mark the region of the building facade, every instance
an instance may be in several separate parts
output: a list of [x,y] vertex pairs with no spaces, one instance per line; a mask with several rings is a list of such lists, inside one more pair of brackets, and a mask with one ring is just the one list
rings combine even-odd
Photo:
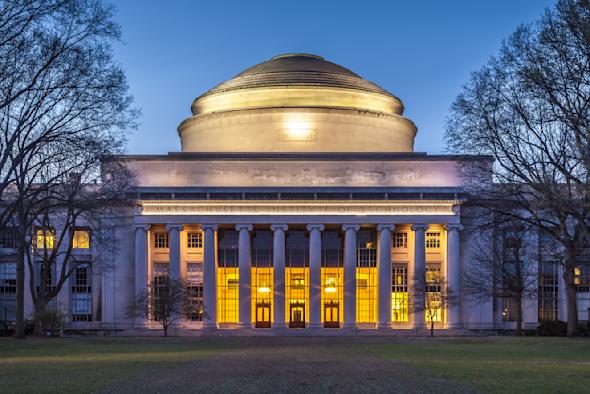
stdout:
[[[182,280],[191,291],[194,309],[176,322],[178,332],[204,333],[218,330],[285,333],[390,332],[394,330],[422,330],[431,319],[442,330],[510,328],[510,304],[501,299],[475,302],[464,294],[461,277],[475,260],[477,235],[463,233],[470,208],[465,186],[469,181],[457,166],[484,161],[490,158],[429,155],[412,150],[417,130],[413,122],[403,116],[403,104],[397,97],[346,69],[315,55],[291,54],[278,56],[248,69],[197,98],[192,105],[192,115],[177,128],[183,151],[164,155],[129,155],[121,159],[137,177],[137,204],[104,219],[101,238],[111,238],[116,245],[107,253],[81,228],[76,252],[89,262],[79,267],[56,302],[68,310],[70,328],[144,330],[160,326],[140,318],[130,318],[126,311],[147,285],[164,277]],[[540,319],[565,319],[564,288],[557,266],[539,260],[539,299],[526,301],[525,326],[536,326]],[[9,318],[14,264],[0,264],[0,304]],[[444,292],[443,285],[453,294],[434,314],[424,312],[423,299],[430,293]],[[411,295],[422,293],[418,303]]]

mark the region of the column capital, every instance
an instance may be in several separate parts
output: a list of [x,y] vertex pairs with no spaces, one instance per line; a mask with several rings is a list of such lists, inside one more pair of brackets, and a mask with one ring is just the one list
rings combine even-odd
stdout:
[[309,231],[315,230],[324,231],[325,227],[323,224],[309,224],[306,226],[306,230]]
[[287,231],[288,229],[288,225],[286,224],[272,224],[270,227],[270,228],[273,232],[278,230]]
[[216,224],[201,224],[201,226],[200,226],[202,231],[212,230],[213,231],[217,231],[219,226]]
[[238,224],[234,226],[236,231],[246,230],[249,232],[251,232],[253,229],[253,225],[251,224]]
[[387,231],[394,231],[395,229],[395,225],[393,224],[378,224],[376,228],[379,232],[386,230]]
[[413,232],[414,231],[426,231],[429,229],[429,225],[427,224],[412,224],[411,228]]
[[446,224],[445,227],[446,230],[450,232],[451,231],[462,231],[464,228],[465,227],[461,224]]
[[144,230],[142,231],[146,232],[150,229],[151,225],[149,224],[134,224],[133,227],[135,231],[140,230]]
[[179,231],[183,231],[184,227],[184,225],[182,224],[167,224],[165,227],[168,232],[175,230],[181,232]]
[[359,231],[360,227],[360,225],[356,224],[343,224],[342,226],[342,230],[345,231],[353,230],[355,233]]

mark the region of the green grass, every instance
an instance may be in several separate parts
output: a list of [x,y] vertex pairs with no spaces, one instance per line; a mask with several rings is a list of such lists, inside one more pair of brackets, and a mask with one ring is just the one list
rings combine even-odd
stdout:
[[524,392],[537,393],[570,392],[575,393],[590,392],[590,340],[559,338],[395,338],[339,337],[328,338],[260,337],[213,337],[209,338],[65,338],[55,339],[31,338],[21,341],[8,338],[0,338],[0,392],[64,393],[103,392],[253,392]]

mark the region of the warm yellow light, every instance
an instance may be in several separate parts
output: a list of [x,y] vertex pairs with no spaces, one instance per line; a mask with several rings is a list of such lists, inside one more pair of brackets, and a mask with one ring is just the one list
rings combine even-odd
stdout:
[[270,293],[270,288],[268,287],[259,287],[258,290],[259,293]]
[[326,287],[325,290],[326,293],[336,293],[337,289],[334,287]]
[[314,131],[309,123],[305,121],[297,120],[290,120],[285,123],[284,138],[294,141],[308,141],[313,140],[314,136]]

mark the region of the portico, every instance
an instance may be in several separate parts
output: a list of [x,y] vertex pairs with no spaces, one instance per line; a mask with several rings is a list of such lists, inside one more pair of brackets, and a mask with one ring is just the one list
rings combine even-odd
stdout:
[[[167,259],[150,260],[149,256],[160,255],[155,239],[168,236],[168,276],[179,274],[179,279],[185,279],[186,264],[201,264],[203,295],[202,300],[203,316],[202,325],[192,325],[196,329],[201,327],[211,329],[252,328],[278,330],[293,329],[362,329],[423,328],[424,315],[419,308],[413,313],[407,309],[414,306],[408,301],[416,286],[425,285],[411,277],[425,272],[427,264],[438,267],[438,272],[456,286],[459,250],[458,200],[418,201],[383,200],[379,201],[180,201],[141,200],[136,216],[136,250],[138,273],[138,291],[149,282],[149,272],[158,272],[153,267]],[[187,233],[202,233],[202,259],[189,261],[188,245],[181,245],[181,240],[188,240]],[[460,327],[456,306],[441,313],[440,327]],[[405,288],[401,304],[393,290],[404,284]],[[268,211],[285,212],[302,212],[301,215],[268,215]],[[377,215],[393,211],[402,212],[406,215]],[[310,217],[306,212],[324,212]],[[394,308],[406,310],[401,316]],[[202,215],[210,212],[225,212],[221,214]]]

